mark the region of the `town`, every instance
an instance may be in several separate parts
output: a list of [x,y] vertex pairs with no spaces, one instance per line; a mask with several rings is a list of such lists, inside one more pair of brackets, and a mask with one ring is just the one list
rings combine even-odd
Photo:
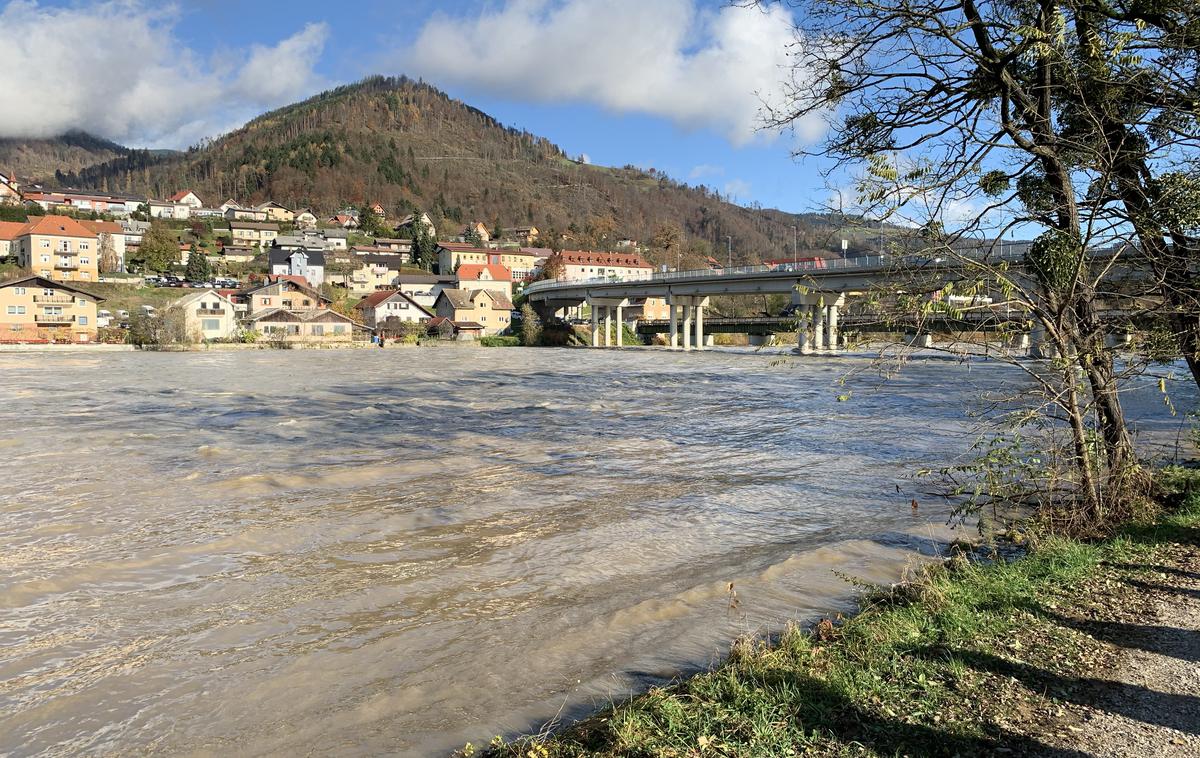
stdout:
[[[539,229],[530,226],[498,229],[476,221],[452,235],[439,234],[427,213],[409,213],[397,219],[378,203],[343,208],[326,216],[308,208],[293,210],[273,201],[247,206],[230,199],[213,206],[186,188],[165,200],[24,186],[11,175],[0,173],[0,210],[25,221],[0,221],[0,263],[6,263],[0,287],[0,344],[246,344],[342,346],[369,344],[413,344],[423,340],[475,342],[514,333],[523,313],[514,306],[528,283],[541,279],[639,278],[652,272],[634,240],[622,240],[617,251],[583,251],[539,246]],[[168,288],[163,297],[128,308],[110,308],[95,285],[131,289]],[[665,318],[666,300],[649,296],[624,311],[628,320]],[[563,319],[586,315],[578,308]]]

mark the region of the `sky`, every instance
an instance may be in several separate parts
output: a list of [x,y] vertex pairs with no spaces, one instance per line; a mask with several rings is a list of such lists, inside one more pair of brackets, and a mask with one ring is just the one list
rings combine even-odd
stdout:
[[738,202],[798,212],[821,210],[831,196],[817,160],[792,158],[795,148],[816,144],[825,130],[823,119],[808,120],[781,134],[762,129],[762,103],[782,104],[782,85],[792,74],[788,53],[795,41],[787,4],[772,4],[768,11],[732,7],[724,0],[377,0],[343,4],[305,0],[253,3],[205,0],[168,4],[128,0],[69,2],[0,0],[0,45],[7,62],[0,70],[0,137],[49,137],[77,128],[135,147],[182,148],[233,129],[264,111],[373,74],[417,77],[511,125],[551,139],[569,153],[603,165],[654,167],[682,181],[713,187]]

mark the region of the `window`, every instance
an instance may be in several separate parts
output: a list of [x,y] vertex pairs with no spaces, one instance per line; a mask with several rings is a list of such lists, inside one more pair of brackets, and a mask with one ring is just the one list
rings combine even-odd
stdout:
[[78,244],[81,251],[87,250],[91,249],[88,242],[82,242]]
[[263,297],[263,305],[266,306],[270,306],[271,304],[271,298],[267,297]]
[[41,262],[44,263],[49,263],[50,261],[50,256],[46,255],[42,255],[41,258]]
[[303,306],[307,307],[311,305],[311,303],[309,299],[305,299],[301,302]]
[[8,305],[6,311],[7,315],[16,315],[17,311],[17,306],[13,305]]
[[56,290],[50,288],[46,288],[42,290],[42,294],[48,297],[56,295]]
[[88,325],[88,316],[78,316],[78,323],[82,326]]
[[292,301],[289,299],[285,299],[281,301],[281,303],[282,307],[287,308],[291,308],[292,306]]
[[219,319],[202,319],[202,330],[206,332],[215,331],[219,331],[221,327],[221,323]]
[[41,245],[39,245],[43,248],[47,248],[47,249],[51,247],[50,241],[48,240],[41,240]]
[[22,287],[14,287],[14,294],[19,295],[26,295],[26,288]]
[[88,265],[89,263],[89,258],[87,257],[81,257],[80,260],[80,264],[83,265]]
[[70,252],[71,249],[69,240],[61,240],[59,243],[59,250],[63,252]]
[[324,329],[323,325],[317,324],[312,326],[312,336],[324,336]]
[[345,325],[338,324],[333,326],[332,330],[334,334],[345,334]]
[[26,306],[22,305],[18,305],[20,306],[17,306],[17,314],[21,315],[25,315],[26,313]]

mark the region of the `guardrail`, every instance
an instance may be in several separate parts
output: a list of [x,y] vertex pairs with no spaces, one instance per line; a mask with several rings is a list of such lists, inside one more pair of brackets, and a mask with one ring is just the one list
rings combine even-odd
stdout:
[[[899,270],[916,270],[940,266],[947,263],[961,265],[967,260],[961,252],[939,256],[935,251],[925,255],[875,255],[852,258],[837,258],[744,266],[728,268],[662,272],[649,271],[644,274],[598,277],[586,279],[559,279],[538,281],[526,285],[524,293],[528,295],[550,289],[569,288],[615,284],[671,282],[682,280],[705,280],[765,274],[818,274],[831,272],[893,268]],[[979,262],[1020,261],[1026,257],[1028,245],[1012,245],[993,251],[979,258]],[[1093,257],[1117,253],[1124,245],[1115,245],[1110,247],[1093,249],[1091,253]]]

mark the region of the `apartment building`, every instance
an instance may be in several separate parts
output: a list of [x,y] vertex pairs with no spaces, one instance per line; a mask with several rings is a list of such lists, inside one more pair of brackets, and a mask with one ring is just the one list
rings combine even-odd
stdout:
[[28,343],[61,342],[85,343],[95,341],[97,334],[97,304],[104,299],[68,284],[40,276],[30,276],[0,284],[0,343],[24,342]]
[[10,254],[15,254],[19,265],[42,277],[64,282],[93,282],[98,280],[100,247],[97,233],[87,228],[76,220],[63,216],[48,215],[40,217],[34,217],[17,232],[10,244]]

